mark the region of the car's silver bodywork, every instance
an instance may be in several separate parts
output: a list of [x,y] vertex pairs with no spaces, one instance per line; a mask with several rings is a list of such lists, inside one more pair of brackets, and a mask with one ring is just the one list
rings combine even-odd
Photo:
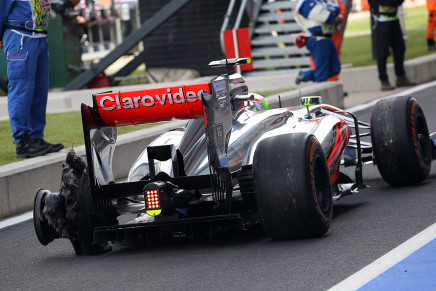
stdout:
[[[349,140],[350,130],[340,113],[335,115],[328,114],[324,105],[316,105],[309,108],[304,106],[263,110],[256,106],[256,100],[244,100],[237,108],[233,108],[232,128],[227,151],[228,164],[230,171],[235,171],[244,166],[251,165],[258,143],[264,139],[278,135],[300,132],[307,132],[315,135],[322,145],[328,161],[330,161],[329,168],[331,172],[335,171],[339,168],[340,157]],[[151,143],[149,146],[173,144],[182,152],[186,175],[198,175],[209,174],[209,166],[203,118],[198,120],[191,120],[183,131],[172,131],[164,134]],[[128,178],[129,182],[137,181],[149,174],[147,150],[145,149],[132,166]],[[236,73],[229,76],[229,90],[232,97],[238,97],[238,95],[251,96],[247,91],[247,87],[241,75]],[[163,171],[172,176],[171,161],[155,161],[156,172]],[[338,145],[336,141],[338,133],[342,135],[341,139],[342,143]],[[329,110],[341,112],[338,108],[328,106]],[[218,78],[213,82],[222,80]],[[341,147],[335,151],[337,146]],[[311,113],[307,114],[310,108]]]

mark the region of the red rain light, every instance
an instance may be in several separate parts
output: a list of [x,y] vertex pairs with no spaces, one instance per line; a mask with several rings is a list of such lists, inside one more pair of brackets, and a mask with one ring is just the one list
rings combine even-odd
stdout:
[[146,190],[147,199],[147,203],[148,209],[158,209],[160,208],[158,195],[158,191],[156,190],[148,190],[147,192]]

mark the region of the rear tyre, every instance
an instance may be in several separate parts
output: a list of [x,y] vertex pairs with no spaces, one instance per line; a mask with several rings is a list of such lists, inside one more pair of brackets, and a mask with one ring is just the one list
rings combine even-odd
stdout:
[[258,209],[264,228],[269,237],[275,240],[280,240],[322,236],[327,232],[332,221],[333,203],[331,185],[327,164],[321,145],[313,135],[306,133],[296,133],[268,138],[260,142],[255,153],[253,165],[253,180]]
[[92,202],[89,178],[87,171],[84,171],[80,179],[78,187],[78,199],[77,218],[76,222],[77,228],[77,235],[69,238],[75,251],[76,255],[86,255],[84,256],[94,255],[107,252],[111,250],[107,243],[97,244],[93,243],[93,233],[94,227],[92,217]]
[[34,202],[33,215],[34,228],[39,242],[43,245],[47,245],[55,239],[60,237],[56,230],[50,225],[48,223],[43,213],[44,203],[46,196],[51,194],[50,191],[40,188],[37,192],[35,196]]
[[416,100],[409,96],[403,96],[401,97],[394,97],[381,100],[375,106],[371,118],[371,135],[373,150],[375,161],[381,175],[386,182],[393,186],[413,185],[426,179],[429,174],[431,167],[431,145],[426,120],[423,112],[420,106]]

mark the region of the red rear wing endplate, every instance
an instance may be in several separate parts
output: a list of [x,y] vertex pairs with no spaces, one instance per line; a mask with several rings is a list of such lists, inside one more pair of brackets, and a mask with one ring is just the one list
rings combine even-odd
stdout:
[[128,125],[135,125],[163,121],[168,121],[174,119],[197,119],[203,117],[202,99],[201,99],[203,90],[210,94],[209,83],[196,84],[131,91],[104,93],[93,95],[94,108],[99,116],[106,126],[113,127]]

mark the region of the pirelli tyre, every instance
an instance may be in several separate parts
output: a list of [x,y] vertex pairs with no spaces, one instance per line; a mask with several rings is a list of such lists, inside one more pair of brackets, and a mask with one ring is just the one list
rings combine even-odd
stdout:
[[386,182],[394,186],[400,186],[416,184],[426,179],[429,174],[431,166],[431,143],[425,117],[422,109],[416,99],[409,96],[403,96],[401,97],[394,97],[381,100],[375,106],[371,118],[371,138],[372,142],[374,159],[381,175]]
[[40,188],[37,192],[34,199],[33,217],[34,227],[37,237],[39,241],[43,246],[47,245],[55,239],[60,238],[60,236],[57,232],[55,228],[49,224],[43,212],[46,197],[51,194],[50,191]]
[[69,238],[75,251],[76,255],[86,255],[84,256],[94,255],[110,251],[111,247],[106,243],[97,244],[93,242],[93,235],[94,225],[92,213],[92,205],[91,192],[88,172],[86,170],[81,176],[78,188],[78,195],[77,220],[76,219],[77,227],[77,235]]
[[255,153],[253,165],[253,180],[258,209],[263,226],[268,236],[274,240],[281,240],[321,236],[327,232],[332,221],[333,203],[330,179],[326,160],[320,143],[313,135],[306,133],[295,133],[267,138],[259,143]]

